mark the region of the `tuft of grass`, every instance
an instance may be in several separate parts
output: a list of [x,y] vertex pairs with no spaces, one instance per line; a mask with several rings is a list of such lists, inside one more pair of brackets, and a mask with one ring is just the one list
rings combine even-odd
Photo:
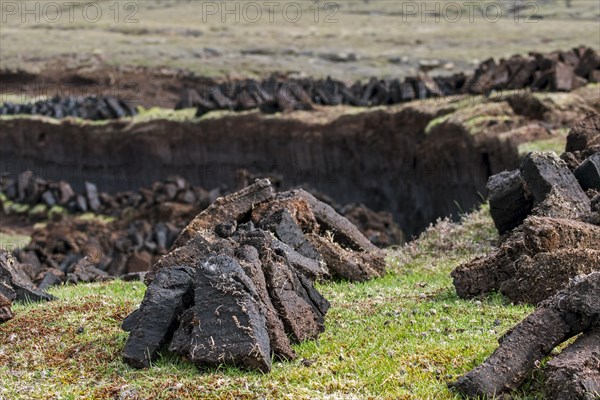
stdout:
[[390,267],[395,268],[405,268],[415,262],[422,260],[433,262],[437,259],[460,261],[484,254],[492,249],[499,238],[489,212],[489,204],[485,203],[477,210],[467,215],[463,215],[460,222],[454,222],[448,218],[438,219],[435,224],[431,224],[417,239],[390,253]]
[[451,116],[451,114],[447,114],[436,118],[430,121],[426,127],[425,129],[425,133],[428,134],[436,127],[447,121]]
[[[222,399],[451,399],[459,398],[447,389],[447,383],[476,366],[495,349],[499,337],[531,311],[531,307],[510,305],[498,294],[476,301],[458,300],[448,273],[461,262],[490,249],[497,237],[486,206],[457,223],[442,219],[428,229],[414,242],[388,252],[390,271],[385,277],[363,283],[333,282],[318,284],[318,288],[333,305],[326,318],[326,330],[318,340],[293,346],[299,358],[292,362],[275,362],[271,374],[247,372],[228,367],[200,371],[187,361],[165,351],[149,370],[135,370],[121,362],[121,353],[128,334],[120,330],[121,320],[139,305],[144,293],[144,284],[118,281],[74,286],[62,286],[50,290],[60,299],[51,303],[16,305],[14,319],[0,326],[0,398],[48,398],[195,399],[199,398]],[[516,393],[514,399],[542,399],[535,390],[537,383],[535,376],[528,385],[534,388],[530,394]]]
[[76,216],[76,219],[84,221],[95,221],[99,223],[107,224],[115,221],[116,219],[115,217],[101,214],[97,214],[92,212],[86,212],[84,213]]

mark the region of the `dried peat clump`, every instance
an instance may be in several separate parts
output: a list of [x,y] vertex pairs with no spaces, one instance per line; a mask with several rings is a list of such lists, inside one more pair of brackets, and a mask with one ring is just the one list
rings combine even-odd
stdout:
[[583,399],[595,399],[600,393],[600,326],[595,326],[578,337],[576,341],[547,363],[545,370],[546,374],[545,394],[547,398],[560,400]]
[[579,274],[589,273],[600,268],[600,227],[574,220],[531,216],[515,231],[487,256],[480,257],[459,266],[452,274],[458,295],[463,298],[471,298],[498,290],[513,301],[536,304],[550,296],[568,284],[571,278]]
[[596,153],[600,152],[600,114],[592,113],[584,119],[576,124],[570,131],[567,137],[566,152],[561,156],[567,163],[573,171],[588,157]]
[[504,235],[498,248],[485,257],[480,257],[461,265],[451,273],[459,297],[469,298],[499,290],[512,301],[538,305],[537,310],[514,328],[501,339],[499,348],[483,364],[459,379],[452,387],[468,397],[484,396],[492,397],[518,388],[536,367],[555,347],[580,333],[580,337],[546,365],[545,399],[594,399],[600,392],[600,348],[598,344],[600,328],[600,247],[600,170],[598,162],[600,133],[600,115],[592,114],[572,128],[568,138],[567,152],[561,156],[562,160],[552,153],[532,153],[527,156],[518,170],[492,176],[488,184],[491,214],[500,233]]
[[29,302],[46,301],[54,299],[54,297],[36,288],[24,272],[23,267],[10,253],[0,249],[0,323],[5,322],[13,317],[11,309],[12,302],[16,301]]
[[305,191],[297,190],[276,194],[268,180],[261,180],[240,191],[218,199],[198,216],[183,230],[170,252],[161,258],[146,277],[148,288],[141,306],[123,321],[123,328],[130,332],[123,354],[125,362],[134,367],[148,367],[162,347],[187,358],[200,367],[212,367],[227,363],[242,368],[267,372],[271,369],[271,356],[289,360],[295,357],[291,344],[314,339],[324,330],[324,317],[330,305],[313,286],[315,280],[332,276],[353,281],[362,281],[383,275],[385,271],[384,255],[346,219]]

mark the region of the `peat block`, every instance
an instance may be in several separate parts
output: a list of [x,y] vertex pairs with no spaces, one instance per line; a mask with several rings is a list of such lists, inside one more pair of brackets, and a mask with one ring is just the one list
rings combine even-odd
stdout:
[[600,153],[596,153],[585,160],[574,172],[574,174],[579,182],[582,188],[585,190],[591,189],[600,190]]
[[[536,310],[501,338],[499,348],[482,364],[456,381],[451,387],[468,397],[496,397],[520,387],[526,379],[545,357],[557,346],[571,338],[580,335],[576,340],[545,365],[545,399],[596,399],[600,390],[600,222],[598,184],[600,159],[597,152],[600,121],[597,114],[589,116],[574,127],[569,134],[566,153],[562,157],[568,165],[551,153],[531,153],[524,160],[519,171],[507,172],[497,175],[490,180],[490,205],[496,225],[500,232],[507,220],[517,227],[501,239],[499,246],[489,254],[461,265],[451,273],[459,296],[467,298],[498,291],[514,302],[522,302],[537,305]],[[534,206],[520,226],[510,219],[511,215],[522,217],[507,192],[519,201],[530,196]],[[522,181],[524,195],[518,181]]]
[[600,114],[596,113],[593,113],[575,125],[569,132],[567,137],[566,152],[572,152],[583,151],[594,146],[600,146]]
[[533,204],[532,199],[525,190],[521,174],[517,169],[513,171],[505,171],[490,177],[487,186],[489,193],[490,212],[499,233],[503,234],[519,226],[531,211]]
[[580,221],[565,219],[530,216],[521,227],[513,231],[497,248],[485,256],[476,258],[457,267],[451,274],[458,296],[465,298],[471,298],[495,291],[500,291],[513,301],[537,304],[567,285],[574,276],[600,270],[598,255],[600,248],[600,227]]
[[590,201],[574,176],[565,163],[554,152],[531,152],[523,161],[520,168],[521,175],[525,183],[526,190],[531,194],[535,206],[540,206],[545,209],[544,216],[563,217],[575,217],[579,214],[590,211]]
[[[590,205],[590,200],[565,162],[553,153],[549,152],[532,152],[526,156],[521,165],[519,170],[505,171],[490,177],[487,186],[489,193],[490,212],[499,233],[503,234],[521,225],[527,216],[531,214],[535,215],[562,218],[575,218],[591,210]],[[585,167],[581,174],[586,182],[593,178],[593,168]]]
[[600,389],[600,327],[595,327],[584,332],[576,341],[547,363],[546,369],[545,397],[550,399],[561,400],[587,400],[596,399]]
[[3,250],[0,250],[0,294],[11,301],[43,301],[52,300],[54,297],[36,288],[25,273],[23,268],[13,255]]
[[598,379],[598,347],[597,328],[600,321],[600,271],[574,279],[568,286],[543,303],[531,314],[502,337],[499,347],[482,364],[458,379],[451,387],[470,398],[481,397],[491,398],[518,388],[539,364],[557,346],[580,333],[585,332],[575,343],[569,346],[548,365],[547,398],[558,399],[582,399],[595,398],[593,392],[600,387]]

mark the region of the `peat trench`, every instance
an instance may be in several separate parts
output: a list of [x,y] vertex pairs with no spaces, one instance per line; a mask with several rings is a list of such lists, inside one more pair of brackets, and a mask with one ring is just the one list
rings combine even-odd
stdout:
[[50,120],[20,119],[0,120],[0,171],[15,179],[23,172],[29,170],[37,177],[57,181],[65,180],[79,193],[84,192],[86,182],[95,184],[100,191],[114,194],[150,186],[171,176],[180,176],[194,185],[209,189],[222,188],[229,192],[237,187],[241,174],[270,178],[280,183],[282,189],[301,187],[326,195],[338,204],[362,204],[372,210],[389,212],[408,238],[416,234],[438,218],[465,212],[480,204],[488,176],[518,164],[517,145],[529,138],[517,129],[531,122],[546,136],[548,131],[532,119],[516,115],[505,101],[490,106],[509,114],[489,116],[489,126],[481,127],[482,134],[474,134],[463,124],[448,122],[425,129],[438,118],[449,115],[459,107],[455,103],[425,104],[408,104],[397,109],[368,111],[346,115],[323,116],[324,122],[298,116],[294,118],[269,117],[258,113],[229,115],[221,118],[190,121],[155,120],[133,124],[123,121],[115,121],[99,124],[82,124],[72,121],[54,122]]

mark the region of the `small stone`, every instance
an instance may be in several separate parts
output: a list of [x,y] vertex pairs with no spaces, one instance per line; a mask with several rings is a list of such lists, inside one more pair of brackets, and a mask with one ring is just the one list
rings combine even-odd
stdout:
[[315,361],[316,360],[312,359],[303,358],[300,363],[301,363],[301,365],[305,367],[309,367],[313,365]]

